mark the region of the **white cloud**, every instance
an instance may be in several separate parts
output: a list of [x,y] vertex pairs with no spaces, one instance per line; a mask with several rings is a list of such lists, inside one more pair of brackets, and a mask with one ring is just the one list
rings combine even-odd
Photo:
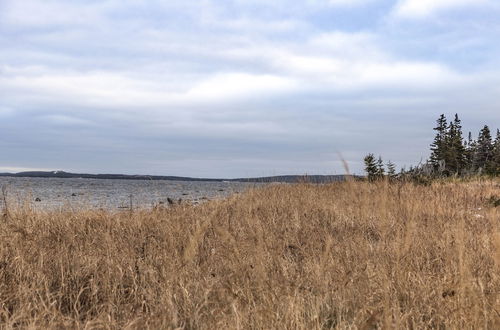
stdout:
[[43,1],[31,0],[24,0],[22,1],[6,1],[1,8],[0,17],[0,22],[15,26],[29,26],[36,27],[66,25],[91,25],[102,19],[96,6],[84,6],[72,4],[68,2],[64,2],[52,0]]
[[463,77],[444,66],[435,63],[415,62],[399,62],[378,63],[368,63],[360,68],[357,81],[372,86],[379,86],[379,88],[387,87],[396,89],[405,88],[409,88],[425,90],[438,88],[443,89],[455,86],[466,81],[468,77]]
[[287,44],[277,47],[270,44],[259,44],[247,45],[225,50],[219,54],[229,59],[258,63],[267,70],[278,76],[293,78],[302,89],[310,91],[316,90],[338,92],[347,91],[360,91],[377,90],[381,88],[388,88],[394,90],[409,88],[416,91],[422,91],[431,88],[443,88],[463,83],[469,78],[442,64],[430,61],[403,60],[386,51],[379,46],[377,36],[366,33],[347,33],[339,31],[314,35],[308,40],[295,44]]
[[186,94],[182,95],[182,99],[187,100],[212,101],[229,101],[242,98],[256,96],[260,97],[285,92],[290,92],[295,89],[296,83],[291,79],[285,77],[281,77],[269,74],[259,75],[244,73],[230,73],[217,75],[196,85],[189,91]]
[[349,7],[361,5],[372,2],[374,0],[329,0],[326,2],[330,5],[335,6],[349,6]]
[[336,6],[344,6],[349,7],[356,6],[375,1],[373,0],[302,0],[304,1],[276,0],[272,1],[266,0],[234,0],[235,3],[246,5],[261,5],[284,8],[289,7],[313,7]]
[[[0,76],[0,87],[11,95],[27,95],[24,102],[56,104],[67,104],[103,107],[114,109],[122,107],[143,107],[184,106],[237,101],[250,97],[266,97],[278,93],[289,92],[296,87],[295,82],[291,79],[270,74],[229,73],[217,74],[203,78],[198,78],[182,90],[172,89],[170,84],[163,78],[155,80],[146,80],[129,76],[125,73],[115,72],[90,72],[86,73],[76,72],[60,72],[48,69],[44,70],[38,67],[28,68],[13,68],[7,67],[2,71],[10,73]],[[182,79],[181,75],[175,79]]]
[[440,11],[459,8],[472,7],[478,7],[490,4],[491,0],[400,0],[395,7],[392,13],[394,16],[404,18],[423,18],[434,14]]
[[[65,70],[58,64],[24,66],[20,64],[0,67],[0,84],[6,101],[17,96],[8,106],[14,103],[74,105],[93,107],[103,107],[117,112],[125,109],[161,107],[201,107],[216,104],[242,102],[250,97],[264,99],[286,94],[291,96],[298,91],[343,92],[377,90],[381,88],[427,90],[432,87],[448,86],[467,79],[445,65],[430,61],[401,59],[383,48],[377,34],[364,32],[320,31],[307,30],[307,35],[294,39],[277,40],[266,35],[266,29],[260,30],[259,38],[240,30],[234,31],[235,26],[247,30],[262,23],[262,20],[249,17],[241,20],[222,19],[215,25],[225,32],[217,36],[210,33],[187,31],[175,31],[159,26],[154,29],[146,28],[135,34],[128,36],[125,44],[118,42],[120,53],[137,52],[149,57],[147,61],[133,62],[135,58],[120,57],[99,69],[90,70],[73,66]],[[58,45],[75,42],[71,37],[54,35],[55,40],[49,40],[44,36],[38,36],[40,42]],[[63,63],[77,63],[81,59],[97,65],[102,59],[99,54],[84,59],[72,53]],[[93,40],[86,41],[87,52],[100,49],[104,43],[97,34]],[[272,30],[281,29],[280,21],[269,20],[268,25],[278,24]],[[291,21],[282,27],[286,30],[299,26]],[[44,58],[49,56],[41,49]],[[64,50],[54,55],[65,54]]]
[[330,31],[316,34],[310,38],[309,45],[316,51],[349,58],[356,57],[362,57],[370,59],[375,59],[385,55],[385,52],[380,49],[377,35],[372,33],[362,32],[351,32],[349,33],[337,31]]
[[297,20],[288,19],[276,20],[270,20],[243,18],[234,18],[223,20],[217,17],[211,17],[206,14],[201,22],[212,27],[227,29],[234,31],[250,32],[264,34],[269,33],[294,31],[305,28],[305,24]]

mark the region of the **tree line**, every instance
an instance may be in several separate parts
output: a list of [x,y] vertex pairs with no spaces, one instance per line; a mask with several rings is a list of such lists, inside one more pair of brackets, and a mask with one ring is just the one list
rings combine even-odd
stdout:
[[500,131],[498,128],[494,139],[490,129],[487,124],[480,130],[477,139],[473,139],[470,132],[465,140],[463,136],[461,121],[456,113],[454,119],[448,122],[445,115],[441,114],[437,120],[436,125],[433,129],[435,132],[435,137],[430,147],[431,156],[424,164],[420,164],[407,170],[403,168],[397,175],[393,162],[384,163],[381,157],[376,158],[373,154],[369,154],[364,158],[365,170],[369,180],[374,180],[388,176],[389,178],[425,176],[430,177],[462,176],[481,175],[500,176]]

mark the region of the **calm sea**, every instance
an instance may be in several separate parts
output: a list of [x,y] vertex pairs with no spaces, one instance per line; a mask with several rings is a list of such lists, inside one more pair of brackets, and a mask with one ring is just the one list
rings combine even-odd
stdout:
[[137,208],[148,208],[161,204],[168,204],[168,198],[176,202],[180,199],[186,202],[199,203],[206,200],[226,197],[232,194],[238,193],[263,184],[228,182],[205,182],[149,180],[123,180],[89,179],[33,178],[0,177],[0,185],[7,192],[7,202],[14,204],[30,204],[33,208],[42,210],[95,208],[116,209]]

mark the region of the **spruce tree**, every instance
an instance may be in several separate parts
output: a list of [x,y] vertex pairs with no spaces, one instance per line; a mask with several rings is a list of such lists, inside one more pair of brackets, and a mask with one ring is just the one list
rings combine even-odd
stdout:
[[473,133],[469,132],[467,141],[463,144],[465,144],[465,166],[464,166],[467,171],[470,172],[474,171],[474,157],[476,150],[477,142],[472,138],[472,134]]
[[387,173],[390,179],[395,179],[397,176],[396,172],[396,168],[395,164],[390,161],[387,164]]
[[465,167],[466,163],[466,154],[462,134],[462,130],[461,121],[456,113],[454,120],[449,124],[445,139],[445,149],[443,158],[444,158],[447,170],[449,174],[460,174]]
[[430,161],[435,171],[440,170],[441,164],[445,161],[446,147],[447,125],[447,120],[444,114],[441,114],[437,121],[436,120],[437,126],[432,129],[436,131],[436,135],[432,144],[431,145],[431,150],[432,152],[430,157]]
[[489,127],[486,124],[481,131],[478,138],[477,145],[474,156],[474,169],[479,172],[483,172],[489,174],[493,171],[493,166],[492,162],[493,154],[493,147],[491,135]]
[[377,161],[377,172],[376,174],[378,178],[383,178],[385,174],[384,164],[381,156],[380,155]]
[[493,145],[493,169],[492,174],[496,175],[500,175],[500,129],[497,129],[496,137],[494,142]]
[[365,168],[368,178],[368,180],[373,181],[376,179],[377,175],[377,166],[374,155],[370,153],[364,158]]

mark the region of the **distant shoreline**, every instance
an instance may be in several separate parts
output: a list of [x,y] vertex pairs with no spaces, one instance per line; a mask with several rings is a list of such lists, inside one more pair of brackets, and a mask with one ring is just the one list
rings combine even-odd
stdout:
[[111,174],[97,174],[73,173],[62,171],[28,171],[30,172],[8,173],[0,173],[0,177],[49,178],[72,178],[95,179],[137,180],[150,180],[154,181],[158,180],[173,181],[188,181],[221,182],[251,182],[270,183],[274,182],[295,183],[301,182],[320,183],[324,183],[344,181],[347,176],[345,175],[287,175],[263,177],[226,179],[220,178],[199,178],[175,176],[141,175]]

